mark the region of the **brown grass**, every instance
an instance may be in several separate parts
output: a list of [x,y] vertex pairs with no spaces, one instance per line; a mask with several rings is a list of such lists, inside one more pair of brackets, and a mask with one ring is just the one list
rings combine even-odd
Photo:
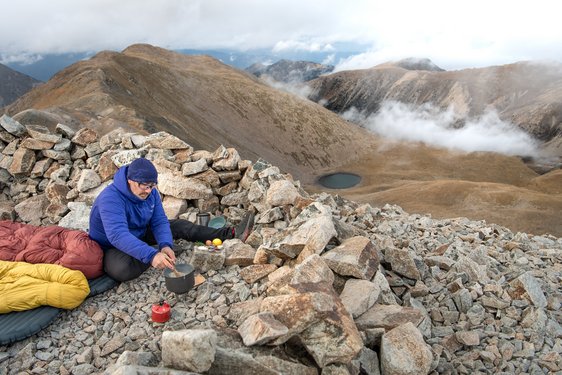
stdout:
[[[434,149],[419,145],[396,144],[388,148],[379,148],[376,153],[372,150],[353,162],[336,169],[318,171],[305,183],[305,188],[312,192],[329,191],[359,202],[369,203],[380,207],[387,203],[397,204],[410,213],[430,214],[434,218],[466,217],[475,220],[483,220],[504,226],[514,231],[562,236],[562,170],[556,170],[540,177],[517,158],[490,153],[457,153]],[[342,171],[360,174],[363,178],[360,184],[350,189],[332,190],[321,187],[312,180],[326,173],[331,173]]]

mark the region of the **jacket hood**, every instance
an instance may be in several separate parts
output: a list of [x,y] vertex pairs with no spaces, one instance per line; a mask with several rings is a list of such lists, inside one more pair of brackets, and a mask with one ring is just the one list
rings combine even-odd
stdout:
[[127,179],[127,174],[128,166],[123,166],[115,173],[114,178],[114,184],[118,191],[128,198],[131,202],[136,203],[141,203],[145,201],[144,199],[140,198],[133,194],[129,187]]

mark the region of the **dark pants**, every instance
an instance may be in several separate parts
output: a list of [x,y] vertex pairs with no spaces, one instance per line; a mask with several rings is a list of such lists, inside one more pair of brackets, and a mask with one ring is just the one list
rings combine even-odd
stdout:
[[[104,270],[107,275],[116,280],[121,282],[130,280],[136,278],[150,267],[150,264],[144,263],[137,259],[115,248],[111,248],[104,251]],[[180,219],[170,220],[170,228],[174,239],[183,239],[194,242],[199,241],[203,242],[210,239],[219,238],[222,240],[233,238],[232,227],[215,228],[198,225],[186,220]],[[150,228],[141,240],[150,245],[155,245],[156,241]]]

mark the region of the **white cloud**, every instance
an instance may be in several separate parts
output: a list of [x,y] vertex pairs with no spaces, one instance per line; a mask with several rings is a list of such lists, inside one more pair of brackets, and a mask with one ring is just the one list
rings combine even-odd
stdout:
[[37,62],[42,60],[44,58],[38,54],[20,53],[22,54],[4,54],[0,53],[0,63],[5,65],[16,62],[25,65],[29,65]]
[[295,81],[291,82],[285,82],[277,81],[268,76],[262,76],[262,79],[270,86],[277,89],[297,96],[304,99],[308,100],[308,97],[313,90],[307,84],[300,82]]
[[335,54],[330,54],[332,55],[328,55],[321,63],[321,64],[326,65],[333,65],[335,61]]
[[321,52],[329,52],[334,51],[334,47],[330,44],[326,44],[305,42],[290,40],[277,42],[273,47],[272,52],[280,52],[289,50],[292,51],[298,51]]
[[274,50],[329,51],[343,43],[370,45],[370,50],[343,62],[339,68],[369,67],[385,61],[411,57],[429,58],[438,65],[446,69],[486,66],[525,60],[545,59],[560,60],[562,55],[562,30],[559,26],[560,7],[556,1],[548,0],[493,0],[450,1],[442,0],[398,0],[394,1],[360,0],[345,2],[337,0],[272,0],[268,1],[250,0],[159,0],[80,0],[17,0],[3,3],[0,27],[0,53],[6,55],[99,51],[105,49],[120,50],[134,43],[148,43],[171,49],[189,48],[196,49],[229,48],[243,50],[266,48]]
[[[471,152],[476,151],[490,151],[509,155],[528,156],[538,156],[538,143],[524,131],[509,123],[502,121],[495,112],[490,111],[477,118],[462,119],[457,116],[453,108],[441,111],[430,105],[426,105],[418,107],[397,102],[388,101],[382,104],[381,108],[377,113],[366,117],[353,108],[342,115],[346,119],[359,123],[366,128],[380,135],[394,140],[419,141],[434,146]],[[464,126],[459,126],[464,122]]]

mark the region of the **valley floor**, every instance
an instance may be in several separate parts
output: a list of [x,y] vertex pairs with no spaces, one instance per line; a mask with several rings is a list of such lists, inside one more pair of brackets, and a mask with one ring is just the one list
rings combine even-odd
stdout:
[[[304,188],[311,193],[326,191],[346,198],[380,207],[387,203],[399,205],[409,213],[429,214],[435,218],[467,217],[472,220],[483,220],[504,226],[513,231],[519,231],[538,235],[550,234],[558,237],[562,236],[562,170],[558,169],[540,176],[517,158],[490,153],[453,153],[449,151],[433,149],[420,145],[411,148],[406,152],[403,146],[398,147],[390,146],[370,150],[361,158],[340,167],[316,171],[302,180]],[[350,172],[362,176],[360,184],[348,189],[335,190],[322,187],[316,181],[322,175],[337,172]]]

